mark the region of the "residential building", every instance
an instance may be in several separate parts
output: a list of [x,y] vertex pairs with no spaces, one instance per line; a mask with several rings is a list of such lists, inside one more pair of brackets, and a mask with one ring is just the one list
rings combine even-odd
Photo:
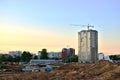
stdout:
[[59,58],[57,59],[61,58],[60,52],[48,52],[48,58]]
[[63,48],[61,54],[61,58],[63,58],[67,57],[67,48]]
[[71,48],[66,49],[68,48],[63,48],[61,54],[61,58],[70,57],[75,55],[75,49]]
[[67,51],[67,56],[74,56],[75,54],[75,49],[71,48],[70,47]]
[[98,58],[99,60],[104,59],[104,54],[103,53],[99,53],[98,56]]
[[21,56],[22,52],[23,51],[9,51],[8,55],[9,55],[13,57],[17,56]]
[[83,30],[80,32],[78,32],[78,59],[80,60],[77,60],[81,63],[96,63],[94,62],[98,61],[98,32],[95,30]]

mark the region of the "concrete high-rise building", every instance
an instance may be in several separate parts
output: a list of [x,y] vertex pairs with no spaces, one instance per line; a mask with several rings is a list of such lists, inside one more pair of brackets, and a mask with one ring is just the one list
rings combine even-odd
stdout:
[[95,63],[98,59],[98,32],[95,30],[83,30],[80,32],[78,32],[78,53],[79,57],[77,58],[80,60],[77,60],[81,63]]

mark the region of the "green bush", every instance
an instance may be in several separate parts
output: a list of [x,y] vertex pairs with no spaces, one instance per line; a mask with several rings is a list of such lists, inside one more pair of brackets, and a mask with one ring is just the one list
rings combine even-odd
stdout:
[[2,64],[0,64],[0,69],[8,69],[12,67]]

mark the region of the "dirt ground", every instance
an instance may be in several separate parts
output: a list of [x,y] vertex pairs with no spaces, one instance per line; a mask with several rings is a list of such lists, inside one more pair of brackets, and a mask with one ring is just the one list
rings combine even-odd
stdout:
[[96,63],[94,64],[86,64],[72,63],[66,64],[60,67],[59,69],[53,70],[52,71],[48,73],[44,72],[18,72],[4,73],[0,73],[0,77],[3,79],[0,79],[1,80],[120,80],[120,63],[118,63],[114,64],[107,61],[101,60]]

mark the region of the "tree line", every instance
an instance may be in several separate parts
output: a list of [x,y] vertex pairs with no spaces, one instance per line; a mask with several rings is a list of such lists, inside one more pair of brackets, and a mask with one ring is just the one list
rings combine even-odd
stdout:
[[20,55],[22,56],[17,56],[15,55],[14,57],[10,55],[2,55],[0,58],[0,63],[5,62],[19,62],[24,61],[28,62],[31,58],[32,60],[32,54],[30,54],[30,52],[25,51]]
[[[25,51],[20,55],[22,56],[14,56],[14,57],[10,55],[2,55],[0,58],[0,63],[5,62],[28,62],[32,59],[38,59],[38,56],[34,56],[33,58],[33,56],[29,51]],[[48,59],[48,58],[47,54],[48,56],[47,49],[42,49],[41,54],[41,56],[39,56],[41,60],[42,59]]]
[[120,55],[110,55],[110,57],[109,55],[110,59],[115,60],[120,60]]
[[78,56],[76,55],[72,56],[69,56],[62,59],[63,62],[67,63],[74,62],[78,62]]
[[[8,55],[2,55],[0,58],[0,63],[5,62],[28,62],[32,59],[38,59],[38,56],[34,56],[33,58],[33,56],[29,51],[25,51],[20,55],[22,56],[13,56],[15,57]],[[69,57],[69,56],[62,59],[63,62],[78,62],[78,57],[76,54],[75,56]],[[39,57],[41,58],[39,59],[49,59],[48,56],[47,49],[42,49],[41,54]],[[58,58],[54,58],[52,59],[58,60]]]

